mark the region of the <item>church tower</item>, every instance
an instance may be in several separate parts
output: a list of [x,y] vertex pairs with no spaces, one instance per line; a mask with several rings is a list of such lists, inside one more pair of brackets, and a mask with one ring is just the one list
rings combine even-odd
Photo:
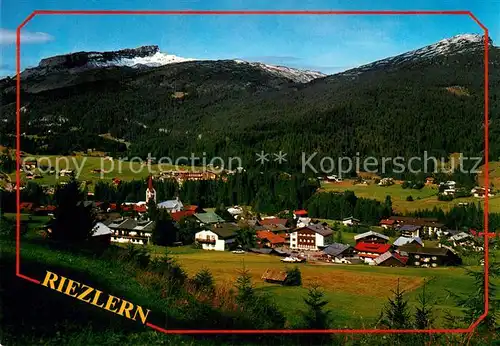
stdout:
[[148,187],[146,191],[146,202],[148,202],[152,199],[156,204],[156,192],[153,186],[152,181],[152,176],[149,176]]

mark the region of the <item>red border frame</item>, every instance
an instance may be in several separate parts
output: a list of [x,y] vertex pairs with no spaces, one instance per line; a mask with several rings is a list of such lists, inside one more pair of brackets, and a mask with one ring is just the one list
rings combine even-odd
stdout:
[[[16,192],[17,211],[16,228],[16,276],[40,285],[39,280],[28,277],[20,273],[20,139],[20,61],[21,29],[32,19],[38,15],[465,15],[473,19],[484,31],[484,128],[485,142],[484,147],[485,163],[484,167],[485,171],[484,186],[489,186],[489,164],[488,160],[489,148],[488,126],[489,94],[488,80],[489,44],[488,29],[469,11],[393,11],[389,10],[375,11],[348,11],[322,10],[300,11],[295,10],[285,11],[279,11],[237,10],[233,11],[215,10],[203,10],[199,11],[187,10],[82,10],[35,10],[16,28],[16,72],[17,76],[16,93],[16,183],[17,187]],[[157,331],[168,334],[335,334],[354,334],[359,333],[378,334],[401,333],[410,334],[423,333],[427,334],[448,333],[472,333],[482,320],[487,316],[489,308],[488,303],[488,270],[489,258],[488,253],[489,237],[496,233],[488,233],[488,221],[489,197],[486,193],[484,203],[484,241],[485,258],[484,262],[485,284],[485,292],[484,313],[466,329],[434,329],[424,330],[402,329],[344,329],[308,330],[179,330],[168,330],[147,322],[147,326]]]

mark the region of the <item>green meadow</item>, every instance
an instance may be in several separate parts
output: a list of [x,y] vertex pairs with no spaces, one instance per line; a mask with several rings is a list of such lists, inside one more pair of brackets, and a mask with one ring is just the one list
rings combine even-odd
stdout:
[[435,315],[440,325],[444,326],[444,316],[448,313],[455,314],[459,312],[448,294],[448,290],[458,293],[472,293],[474,289],[472,280],[461,267],[446,267],[431,269],[405,267],[401,268],[381,267],[362,265],[351,265],[312,263],[298,264],[302,274],[303,287],[287,287],[263,282],[261,278],[266,269],[285,270],[293,265],[282,263],[279,257],[268,255],[248,253],[244,254],[233,254],[229,252],[219,252],[199,250],[183,247],[169,249],[191,276],[204,267],[210,269],[218,284],[232,285],[243,268],[249,269],[256,288],[270,294],[290,321],[296,321],[304,307],[304,301],[309,287],[314,284],[320,284],[329,302],[327,306],[334,312],[335,325],[340,325],[344,328],[369,328],[375,324],[380,313],[399,281],[401,288],[407,291],[406,296],[414,307],[421,292],[424,280],[430,280],[426,290],[433,301]]
[[[75,174],[79,172],[77,179],[94,183],[99,180],[110,181],[115,178],[127,181],[138,179],[145,179],[151,174],[157,174],[161,171],[172,170],[176,169],[175,165],[166,164],[152,164],[148,165],[144,162],[134,161],[124,161],[114,158],[110,160],[103,157],[98,157],[78,155],[72,156],[46,156],[28,155],[23,159],[39,159],[39,166],[53,167],[56,171],[65,170],[75,170]],[[54,185],[60,182],[64,182],[69,180],[69,176],[57,176],[56,174],[42,173],[36,168],[35,173],[42,175],[42,178],[32,180],[43,185]],[[24,182],[27,180],[24,172],[21,172],[21,178]],[[10,175],[11,180],[15,181],[15,172]]]
[[[480,203],[484,206],[484,200],[475,197],[459,198],[450,201],[439,201],[437,197],[438,193],[437,187],[425,186],[420,190],[412,189],[403,189],[400,184],[396,184],[385,187],[372,183],[368,185],[353,184],[353,181],[347,180],[341,183],[332,183],[326,182],[321,185],[321,190],[327,192],[336,192],[353,191],[358,197],[369,198],[381,201],[384,201],[387,195],[391,196],[394,210],[399,213],[403,213],[415,211],[421,209],[432,209],[435,207],[447,210],[460,203]],[[500,212],[500,195],[489,198],[489,206],[490,212]],[[414,201],[407,201],[408,196],[412,197]]]

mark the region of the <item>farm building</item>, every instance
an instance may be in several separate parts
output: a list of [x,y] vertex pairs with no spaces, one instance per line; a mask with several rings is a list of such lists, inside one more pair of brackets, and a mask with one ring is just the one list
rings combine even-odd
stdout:
[[334,243],[329,245],[322,250],[327,261],[330,261],[336,263],[347,263],[349,258],[354,257],[354,249],[349,245],[337,243]]
[[436,247],[421,247],[413,245],[406,245],[397,249],[397,252],[402,256],[409,257],[408,264],[411,265],[421,267],[436,267],[444,265],[458,265],[462,263],[461,258],[450,248],[446,246]]
[[420,237],[422,226],[416,225],[405,224],[397,228],[397,230],[402,233],[400,234],[404,237],[413,238]]
[[[443,234],[445,230],[444,224],[440,223],[437,218],[420,218],[401,216],[392,216],[388,219],[396,221],[396,228],[401,230],[401,227],[406,226],[416,226],[414,227],[408,227],[408,230],[404,232],[409,232],[413,234],[413,236],[417,236],[421,237],[425,235],[430,236],[434,234],[439,236]],[[418,234],[416,234],[417,227],[419,227]]]
[[387,229],[391,229],[395,227],[397,221],[388,219],[382,219],[379,224],[382,228]]
[[178,197],[177,198],[173,200],[169,200],[158,203],[157,207],[167,209],[167,211],[171,213],[176,212],[183,210],[184,207],[182,202],[180,201]]
[[91,241],[96,244],[100,245],[105,246],[109,245],[111,241],[111,237],[113,233],[113,230],[112,230],[102,222],[97,222],[94,226],[92,230],[92,237]]
[[199,222],[200,224],[204,225],[208,225],[225,222],[225,220],[215,213],[213,212],[207,212],[205,213],[195,213],[194,216]]
[[376,265],[380,266],[397,267],[401,267],[405,266],[408,260],[408,257],[404,257],[399,254],[395,252],[394,253],[389,251],[388,251],[373,260],[373,264]]
[[284,284],[285,281],[287,277],[287,273],[284,271],[277,270],[273,269],[267,269],[264,273],[261,278],[266,282],[273,283]]

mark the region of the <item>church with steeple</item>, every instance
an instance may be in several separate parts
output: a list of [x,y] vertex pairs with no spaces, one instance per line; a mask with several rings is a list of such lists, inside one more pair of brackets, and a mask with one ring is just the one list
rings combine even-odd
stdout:
[[148,187],[146,190],[146,203],[147,203],[151,200],[153,200],[156,205],[156,191],[153,186],[152,180],[152,176],[149,176]]

